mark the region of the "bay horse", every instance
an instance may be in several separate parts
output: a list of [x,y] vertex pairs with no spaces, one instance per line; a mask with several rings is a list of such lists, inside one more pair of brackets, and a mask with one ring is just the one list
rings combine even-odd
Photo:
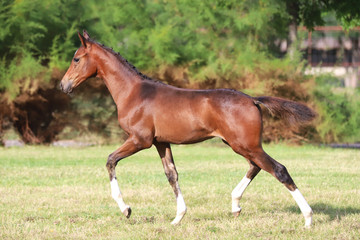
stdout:
[[109,155],[106,165],[109,174],[112,197],[117,203],[122,213],[129,219],[132,209],[125,203],[117,181],[115,167],[119,161],[141,150],[155,146],[160,156],[166,176],[175,194],[177,205],[176,218],[171,222],[174,226],[181,221],[187,210],[186,205],[178,181],[178,175],[173,158],[170,144],[188,144],[200,142],[215,137],[219,137],[237,153],[241,155],[248,161],[250,168],[244,177],[231,193],[232,201],[232,212],[235,217],[239,216],[241,209],[239,202],[246,188],[258,173],[262,169],[271,174],[287,188],[295,200],[305,218],[305,226],[310,227],[312,220],[312,210],[284,166],[265,153],[262,147],[262,112],[260,105],[279,118],[286,119],[293,125],[299,125],[310,121],[315,117],[315,113],[309,108],[303,104],[275,97],[252,97],[238,91],[228,89],[196,90],[177,88],[154,80],[144,75],[119,54],[91,39],[85,29],[83,34],[78,33],[82,45],[75,53],[70,66],[60,83],[60,87],[65,93],[69,93],[81,83],[90,77],[97,77],[103,79],[117,107],[118,122],[128,137],[122,146]]

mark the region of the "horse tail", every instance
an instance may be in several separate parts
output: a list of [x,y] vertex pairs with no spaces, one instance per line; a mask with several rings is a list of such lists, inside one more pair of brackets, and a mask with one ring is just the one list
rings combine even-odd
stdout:
[[304,104],[284,99],[276,97],[261,96],[263,97],[254,97],[254,103],[257,105],[261,104],[269,111],[271,115],[285,120],[292,126],[303,125],[308,123],[316,117],[316,113],[312,109],[308,107]]

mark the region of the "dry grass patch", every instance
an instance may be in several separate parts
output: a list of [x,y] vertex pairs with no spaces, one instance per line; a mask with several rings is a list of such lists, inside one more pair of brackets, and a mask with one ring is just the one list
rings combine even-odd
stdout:
[[234,219],[231,214],[231,192],[249,168],[246,162],[228,148],[204,144],[188,146],[174,146],[173,152],[179,175],[183,194],[188,207],[188,212],[180,226],[174,227],[169,225],[176,212],[176,205],[172,190],[163,172],[161,163],[154,148],[146,150],[120,162],[117,168],[119,183],[126,202],[132,207],[133,213],[130,219],[125,219],[110,196],[110,186],[105,166],[106,158],[117,147],[113,146],[78,148],[61,148],[37,146],[20,148],[0,149],[0,239],[246,239],[358,239],[360,226],[360,191],[358,183],[360,182],[360,152],[356,150],[347,150],[320,148],[310,146],[292,147],[281,145],[266,146],[267,152],[286,166],[305,197],[314,210],[314,226],[309,231],[303,228],[304,220],[295,202],[286,189],[271,176],[263,171],[259,174],[246,191],[241,202],[243,210],[239,218]]

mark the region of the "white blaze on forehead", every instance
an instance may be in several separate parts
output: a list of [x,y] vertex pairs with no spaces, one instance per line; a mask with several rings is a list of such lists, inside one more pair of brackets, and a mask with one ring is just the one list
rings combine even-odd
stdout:
[[77,49],[76,52],[74,53],[74,57],[78,51]]

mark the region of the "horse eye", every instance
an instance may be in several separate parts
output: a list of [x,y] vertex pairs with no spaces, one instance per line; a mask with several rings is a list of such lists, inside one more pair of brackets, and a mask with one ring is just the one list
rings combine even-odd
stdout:
[[72,59],[75,61],[73,62],[79,62],[79,60],[81,59],[77,58]]

